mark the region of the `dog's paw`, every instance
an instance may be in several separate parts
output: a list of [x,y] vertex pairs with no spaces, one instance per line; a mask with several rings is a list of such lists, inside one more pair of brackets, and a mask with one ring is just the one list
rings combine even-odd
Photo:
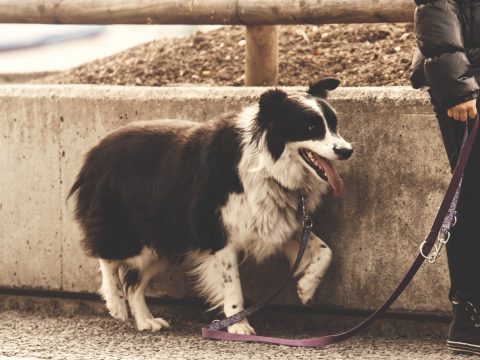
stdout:
[[150,331],[154,332],[170,328],[170,326],[168,322],[161,318],[146,318],[144,319],[137,319],[136,321],[138,330],[143,331]]
[[250,325],[246,319],[244,319],[239,322],[228,327],[228,331],[229,333],[247,335],[255,335],[256,333],[254,329]]
[[299,298],[303,305],[305,305],[312,299],[319,284],[321,280],[322,279],[319,279],[313,278],[309,276],[305,276],[300,279],[299,280],[297,286],[297,293]]
[[128,318],[128,312],[127,305],[126,301],[118,297],[113,297],[108,301],[106,302],[106,306],[109,311],[110,315],[114,318],[122,321],[126,321]]

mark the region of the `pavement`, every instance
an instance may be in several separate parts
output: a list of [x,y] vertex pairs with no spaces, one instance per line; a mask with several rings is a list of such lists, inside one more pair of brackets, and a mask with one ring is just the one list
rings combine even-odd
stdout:
[[[138,332],[132,322],[123,323],[111,318],[106,314],[100,301],[85,301],[58,299],[36,299],[0,295],[0,359],[177,359],[322,359],[461,359],[469,356],[451,354],[446,348],[444,334],[448,326],[447,318],[415,319],[383,319],[360,336],[325,348],[295,348],[251,343],[223,342],[201,339],[200,334],[201,325],[215,316],[206,313],[200,304],[156,305],[152,307],[154,314],[164,317],[173,326],[170,330],[158,333]],[[313,311],[304,313],[289,309],[277,308],[255,317],[252,322],[260,334],[298,338],[318,336],[345,329],[360,321],[362,317],[317,314]]]

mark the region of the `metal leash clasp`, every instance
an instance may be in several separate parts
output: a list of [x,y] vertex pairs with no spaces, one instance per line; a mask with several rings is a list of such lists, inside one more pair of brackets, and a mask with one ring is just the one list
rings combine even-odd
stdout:
[[308,215],[306,204],[306,197],[302,195],[301,194],[300,198],[302,214],[303,221],[303,225],[305,229],[311,229],[313,226],[313,220],[310,215]]
[[448,242],[450,239],[450,231],[446,231],[448,232],[440,232],[438,236],[437,237],[438,244],[436,243],[432,246],[435,250],[430,253],[429,255],[425,254],[424,250],[424,246],[428,243],[426,240],[421,243],[420,248],[420,253],[428,262],[432,264],[435,263],[443,248]]
[[214,319],[211,324],[211,328],[213,328],[215,330],[219,330],[219,326],[220,320],[216,319]]
[[308,215],[306,215],[303,220],[304,228],[310,230],[313,226],[313,222],[312,218]]

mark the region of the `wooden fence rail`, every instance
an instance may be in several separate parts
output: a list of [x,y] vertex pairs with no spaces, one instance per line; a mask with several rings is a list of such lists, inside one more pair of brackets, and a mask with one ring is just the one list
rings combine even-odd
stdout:
[[277,84],[278,60],[277,53],[278,45],[275,24],[323,24],[342,23],[411,22],[413,18],[414,4],[413,0],[0,0],[0,23],[82,24],[198,24],[247,25],[246,85],[273,85]]
[[408,22],[412,21],[414,5],[413,0],[129,0],[0,0],[0,23],[34,23],[57,24],[217,24],[232,25],[317,24],[340,23]]

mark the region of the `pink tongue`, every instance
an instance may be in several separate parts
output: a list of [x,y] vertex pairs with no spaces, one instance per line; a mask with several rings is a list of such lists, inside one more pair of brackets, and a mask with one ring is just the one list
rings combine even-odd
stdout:
[[339,197],[343,194],[344,190],[344,186],[343,181],[337,172],[329,162],[321,160],[322,166],[325,171],[327,177],[330,184],[331,185],[334,192],[335,196]]

